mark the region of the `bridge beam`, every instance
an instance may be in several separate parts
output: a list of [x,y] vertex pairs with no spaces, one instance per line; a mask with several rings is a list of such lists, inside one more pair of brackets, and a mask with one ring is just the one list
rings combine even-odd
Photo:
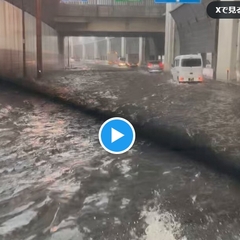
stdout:
[[118,6],[104,5],[106,6],[98,5],[92,5],[70,4],[60,4],[58,10],[58,17],[70,17],[68,16],[77,17],[86,17],[90,18],[94,17],[99,19],[104,18],[137,18],[141,17],[146,19],[147,20],[150,18],[161,18],[161,17],[165,12],[165,4],[157,5],[153,3],[153,5],[152,6],[142,5],[144,6],[124,5]]
[[144,35],[154,33],[161,33],[165,31],[165,24],[164,19],[152,19],[150,18],[146,20],[145,18],[134,18],[130,19],[118,18],[103,18],[105,19],[92,18],[88,23],[76,22],[66,22],[67,16],[66,19],[60,22],[56,22],[56,27],[57,31],[63,34],[68,35],[68,34],[73,35],[77,35],[77,34],[82,36],[86,33],[90,33],[90,35],[94,36],[98,36],[99,33],[103,33],[107,36],[111,36],[113,34],[117,34],[121,36],[125,36],[125,34],[140,34]]

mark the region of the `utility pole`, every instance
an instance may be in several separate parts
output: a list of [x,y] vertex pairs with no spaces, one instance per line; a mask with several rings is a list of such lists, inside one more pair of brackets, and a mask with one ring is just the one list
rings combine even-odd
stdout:
[[37,57],[37,78],[41,78],[42,76],[42,23],[41,18],[42,8],[41,1],[43,0],[37,0],[35,1],[36,5],[36,39]]
[[23,76],[25,79],[26,75],[26,50],[25,35],[25,13],[24,8],[25,10],[24,1],[25,0],[22,0],[22,33],[23,49]]

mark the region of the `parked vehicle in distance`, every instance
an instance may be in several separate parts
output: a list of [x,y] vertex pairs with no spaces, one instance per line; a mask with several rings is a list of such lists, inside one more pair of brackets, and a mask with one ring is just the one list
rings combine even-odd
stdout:
[[118,66],[126,66],[126,58],[120,57],[118,62]]
[[164,66],[161,60],[152,60],[154,61],[149,61],[147,65],[148,71],[148,72],[152,73],[153,72],[162,72],[164,67]]
[[117,52],[111,52],[107,54],[107,58],[109,66],[110,65],[117,64],[118,60],[118,56]]
[[139,54],[127,54],[126,57],[126,63],[128,67],[138,67],[139,59]]
[[172,66],[171,73],[174,81],[178,81],[179,83],[188,82],[202,82],[203,80],[203,63],[202,58],[200,54],[193,54],[189,55],[181,55],[176,57]]

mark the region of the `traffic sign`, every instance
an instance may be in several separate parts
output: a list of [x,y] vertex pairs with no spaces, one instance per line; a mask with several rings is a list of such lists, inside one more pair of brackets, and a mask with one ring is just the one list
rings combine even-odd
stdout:
[[110,119],[103,123],[99,131],[99,141],[102,147],[108,152],[114,154],[121,154],[126,152],[131,149],[135,141],[136,136],[135,131],[131,123],[125,119],[123,118],[116,117]]

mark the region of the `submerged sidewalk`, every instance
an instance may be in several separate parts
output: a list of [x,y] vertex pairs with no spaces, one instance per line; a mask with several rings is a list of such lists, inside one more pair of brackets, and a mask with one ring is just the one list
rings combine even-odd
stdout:
[[180,151],[187,156],[206,163],[225,172],[230,172],[238,178],[240,167],[240,86],[236,86],[214,81],[206,81],[202,84],[178,84],[173,82],[167,74],[155,74],[151,75],[142,70],[136,71],[126,71],[119,69],[105,69],[93,69],[77,71],[65,71],[47,75],[42,80],[34,81],[22,82],[22,84],[30,88],[61,99],[81,107],[101,113],[107,117],[114,116],[121,116],[126,118],[132,122],[139,134],[149,138],[157,143],[169,148]]

